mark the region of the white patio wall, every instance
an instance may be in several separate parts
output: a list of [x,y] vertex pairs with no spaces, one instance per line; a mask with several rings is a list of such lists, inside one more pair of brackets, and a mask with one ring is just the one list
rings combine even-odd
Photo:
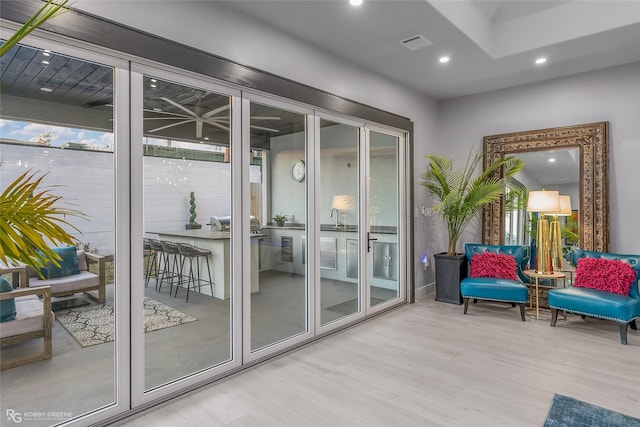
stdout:
[[[48,173],[42,184],[51,189],[52,194],[62,196],[67,207],[82,211],[87,219],[69,218],[70,222],[81,230],[81,234],[69,229],[79,241],[85,243],[102,255],[114,254],[114,189],[113,152],[85,151],[26,145],[0,143],[0,187],[3,191],[10,183],[27,170]],[[221,216],[230,214],[230,164],[223,163],[150,157],[144,157],[144,176],[145,194],[144,207],[145,231],[172,230],[184,228],[189,218],[189,193],[193,190],[196,196],[197,221],[203,225],[208,223],[211,215]]]

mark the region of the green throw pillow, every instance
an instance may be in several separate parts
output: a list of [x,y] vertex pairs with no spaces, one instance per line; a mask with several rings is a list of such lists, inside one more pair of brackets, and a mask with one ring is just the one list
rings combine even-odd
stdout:
[[[10,299],[2,300],[0,302],[0,322],[4,322],[8,321],[15,320],[16,316],[16,312],[15,297]],[[9,292],[13,291],[13,287],[8,281],[3,278],[0,278],[0,293]]]
[[47,266],[40,269],[40,270],[46,280],[47,279],[63,277],[75,274],[80,274],[80,270],[78,264],[78,258],[76,246],[67,246],[69,247],[53,248],[53,249],[61,258],[60,262],[60,267],[55,266],[52,262],[49,262]]

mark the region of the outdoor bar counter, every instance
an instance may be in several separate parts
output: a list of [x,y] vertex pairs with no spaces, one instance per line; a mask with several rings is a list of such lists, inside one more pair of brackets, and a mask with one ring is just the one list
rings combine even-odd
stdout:
[[[157,235],[159,240],[165,240],[180,243],[186,243],[209,250],[213,253],[209,258],[214,292],[214,297],[221,299],[227,299],[231,296],[230,263],[230,233],[205,229],[164,231],[150,231],[149,233]],[[258,244],[251,244],[251,293],[259,292],[258,249]],[[208,280],[206,261],[199,258],[201,278]],[[201,292],[210,296],[210,289],[209,285],[202,285]],[[263,233],[251,234],[252,238],[265,236]]]

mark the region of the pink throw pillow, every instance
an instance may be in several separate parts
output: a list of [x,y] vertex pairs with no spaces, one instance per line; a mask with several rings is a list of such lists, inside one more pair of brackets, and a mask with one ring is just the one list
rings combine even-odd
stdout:
[[620,294],[625,296],[629,296],[631,287],[636,277],[636,271],[628,264],[619,260],[609,260],[601,258],[581,258],[578,263],[574,284],[575,287],[580,287],[596,289]]
[[471,277],[480,277],[501,278],[514,280],[518,280],[517,271],[517,266],[515,257],[509,255],[490,252],[486,252],[481,254],[476,254],[472,257],[471,266]]

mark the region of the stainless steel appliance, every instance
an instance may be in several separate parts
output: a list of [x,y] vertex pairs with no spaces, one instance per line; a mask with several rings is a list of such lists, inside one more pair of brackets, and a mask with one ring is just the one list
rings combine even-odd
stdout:
[[[214,216],[210,216],[210,221],[211,229],[214,231],[230,231],[231,216],[222,216],[218,217]],[[261,230],[261,226],[259,221],[255,216],[250,216],[250,229],[251,233],[259,233]]]

